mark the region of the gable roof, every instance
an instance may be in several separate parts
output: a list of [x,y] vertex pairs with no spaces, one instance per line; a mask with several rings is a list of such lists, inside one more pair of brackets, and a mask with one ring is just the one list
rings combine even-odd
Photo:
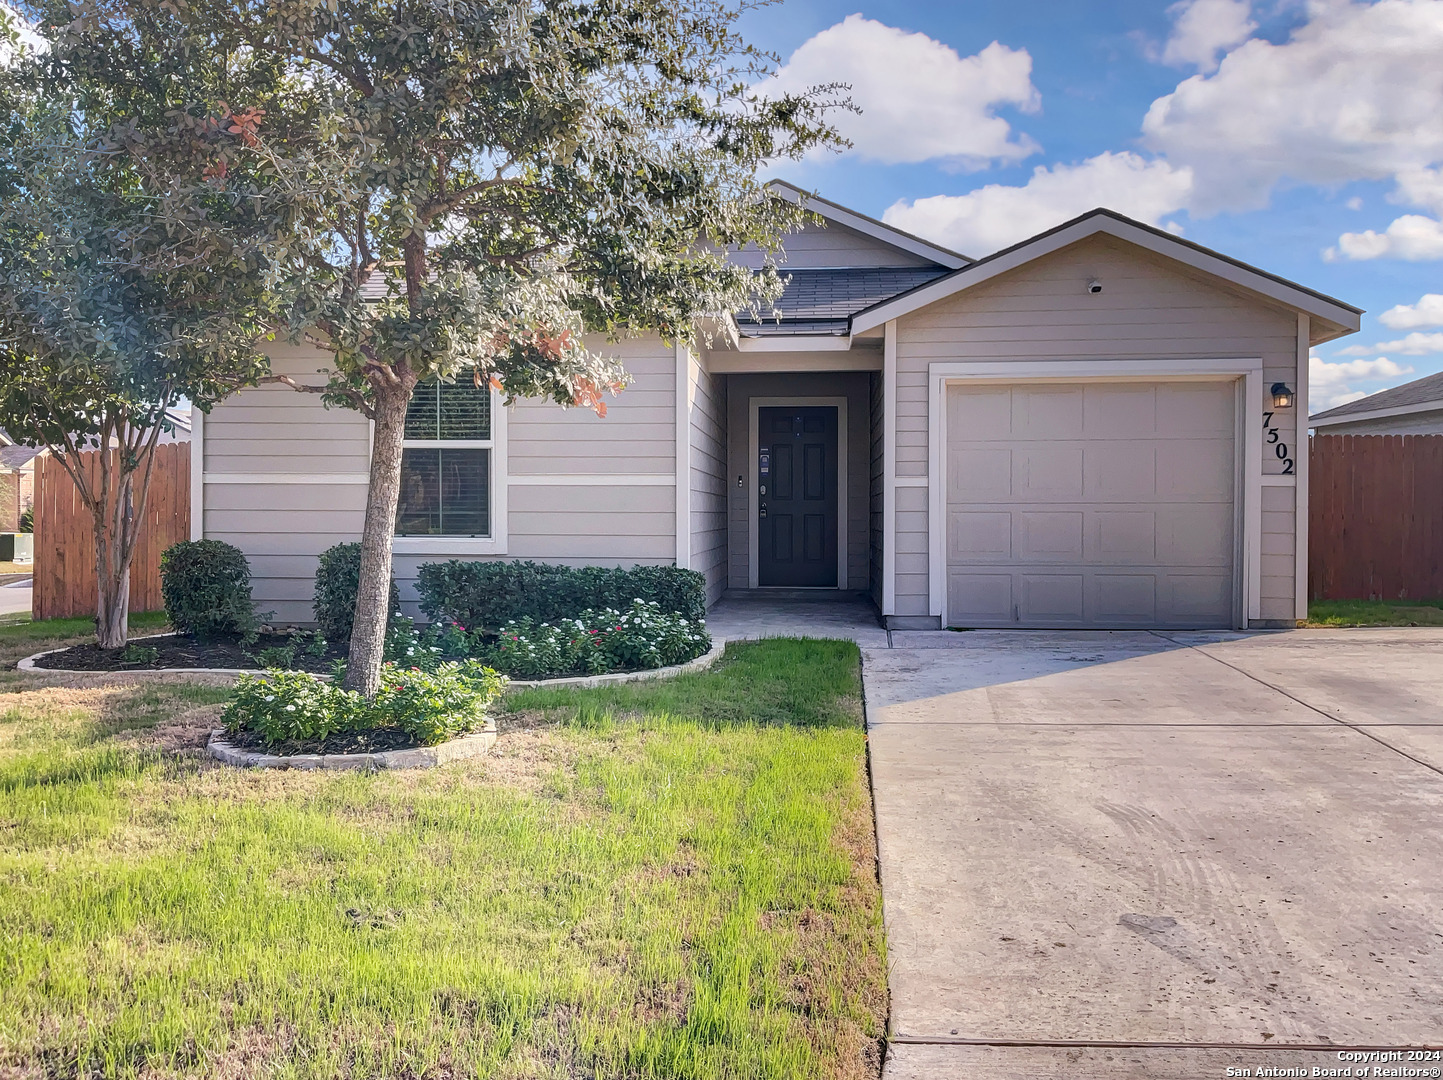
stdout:
[[1443,410],[1443,371],[1344,404],[1311,416],[1308,421],[1315,424],[1320,421],[1341,422],[1420,412]]
[[1092,236],[1104,233],[1272,299],[1322,321],[1324,333],[1311,335],[1314,344],[1357,331],[1363,310],[1152,226],[1147,225],[1105,208],[1097,208],[1058,226],[956,270],[943,277],[868,308],[852,317],[851,334],[861,333]]
[[974,263],[973,259],[820,197],[785,181],[771,180],[765,185],[770,191],[790,201],[798,203],[827,221],[843,226],[898,249],[928,260],[952,271]]
[[0,447],[0,469],[8,471],[16,471],[24,468],[43,452],[42,448],[11,444]]
[[749,311],[737,311],[734,316],[739,332],[745,337],[768,337],[806,335],[847,336],[850,316],[885,299],[898,295],[947,273],[941,266],[928,267],[883,267],[832,269],[799,268],[787,271],[785,289],[771,310],[763,308],[758,319]]

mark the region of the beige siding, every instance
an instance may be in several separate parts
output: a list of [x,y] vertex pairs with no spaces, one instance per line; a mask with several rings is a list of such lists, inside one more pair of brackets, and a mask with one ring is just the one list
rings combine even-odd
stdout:
[[691,508],[690,536],[691,568],[704,574],[707,581],[707,603],[715,603],[727,586],[727,469],[726,452],[727,394],[726,377],[709,374],[694,357],[690,366],[690,462]]
[[[336,477],[364,478],[369,463],[369,423],[361,414],[344,408],[327,409],[316,395],[301,393],[277,383],[242,391],[214,407],[203,423],[204,536],[239,546],[250,562],[256,608],[284,622],[310,621],[316,556],[333,544],[360,538],[366,497],[365,483],[335,483]],[[326,355],[309,348],[277,344],[269,349],[273,373],[290,375],[302,384],[319,385],[325,381],[318,369],[326,364]],[[239,483],[222,481],[238,475],[248,479]],[[314,482],[287,482],[304,478]]]
[[[834,223],[822,225],[808,223],[802,230],[786,237],[783,254],[776,259],[783,268],[902,266],[923,266],[934,265],[929,260],[892,246],[852,229]],[[759,267],[765,261],[762,253],[754,249],[747,249],[733,255],[734,260],[748,266]]]
[[[1026,361],[1262,357],[1263,383],[1296,381],[1296,314],[1110,237],[1094,237],[906,316],[898,321],[897,475],[926,476],[928,469],[928,364],[945,361]],[[928,528],[925,488],[900,488],[897,493],[897,615],[920,615],[928,613]],[[1263,619],[1291,618],[1294,574],[1291,552],[1264,556],[1262,591]],[[1264,500],[1274,508],[1284,500],[1291,514],[1295,490],[1274,487]],[[1085,287],[1092,277],[1103,281],[1103,294],[1090,295]],[[1277,534],[1270,543],[1282,547]]]
[[[529,558],[575,565],[671,564],[675,557],[675,352],[654,337],[604,346],[620,357],[632,378],[632,385],[608,403],[608,417],[534,401],[517,402],[508,413],[508,475],[586,477],[574,485],[509,485],[506,556],[469,554],[461,542],[456,550],[397,555],[394,562],[404,601],[414,615],[414,581],[420,564],[453,558]],[[216,407],[204,425],[205,484],[204,535],[236,544],[250,557],[257,607],[286,622],[312,619],[311,600],[317,555],[332,544],[360,539],[366,495],[364,483],[292,483],[286,477],[364,477],[369,463],[369,423],[357,413],[323,408],[317,398],[274,385],[244,391]],[[273,370],[317,383],[328,357],[315,350],[281,347],[273,352]],[[260,482],[214,483],[216,474],[243,474]],[[640,475],[661,483],[635,484],[626,479]],[[618,483],[597,482],[615,476]]]
[[847,588],[862,591],[869,587],[870,471],[870,372],[813,373],[728,375],[727,405],[728,417],[728,474],[734,482],[726,487],[730,495],[729,532],[729,588],[748,589],[750,545],[750,483],[735,487],[735,476],[750,477],[749,454],[750,402],[752,398],[845,397],[848,403],[847,448]]
[[1317,427],[1314,433],[1322,435],[1342,435],[1347,434],[1370,435],[1384,435],[1443,434],[1443,410],[1434,412],[1418,413],[1370,420],[1331,424]]

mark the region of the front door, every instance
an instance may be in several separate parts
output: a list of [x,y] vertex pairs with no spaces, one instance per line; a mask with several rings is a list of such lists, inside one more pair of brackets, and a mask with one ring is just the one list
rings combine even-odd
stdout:
[[837,587],[838,543],[838,411],[836,407],[808,407],[788,408],[767,407],[758,409],[758,583],[765,587]]

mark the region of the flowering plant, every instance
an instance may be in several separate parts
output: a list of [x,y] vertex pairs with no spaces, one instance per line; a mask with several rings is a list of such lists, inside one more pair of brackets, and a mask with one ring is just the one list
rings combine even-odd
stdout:
[[523,618],[505,624],[494,644],[483,646],[481,655],[493,668],[519,678],[538,678],[574,674],[597,674],[610,671],[648,669],[686,662],[710,650],[712,640],[701,621],[665,613],[656,602],[636,600],[625,611],[609,608],[588,610],[576,618],[545,623]]
[[221,718],[229,732],[245,730],[256,732],[269,744],[288,741],[321,740],[334,733],[367,730],[371,725],[372,718],[361,695],[329,682],[318,680],[303,672],[271,669],[264,675],[238,675],[233,695]]

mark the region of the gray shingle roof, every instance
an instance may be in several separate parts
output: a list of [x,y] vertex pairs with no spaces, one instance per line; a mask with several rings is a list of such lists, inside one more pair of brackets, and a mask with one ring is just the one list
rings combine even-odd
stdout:
[[943,266],[927,267],[887,267],[783,270],[788,279],[783,295],[775,303],[776,313],[763,308],[759,322],[748,311],[736,312],[736,321],[744,337],[848,334],[850,315],[942,276],[948,272]]
[[42,451],[38,448],[20,445],[0,446],[0,468],[11,471],[22,468],[26,465]]
[[1310,420],[1333,418],[1379,410],[1434,403],[1443,410],[1443,371],[1408,383],[1367,396],[1311,416]]

